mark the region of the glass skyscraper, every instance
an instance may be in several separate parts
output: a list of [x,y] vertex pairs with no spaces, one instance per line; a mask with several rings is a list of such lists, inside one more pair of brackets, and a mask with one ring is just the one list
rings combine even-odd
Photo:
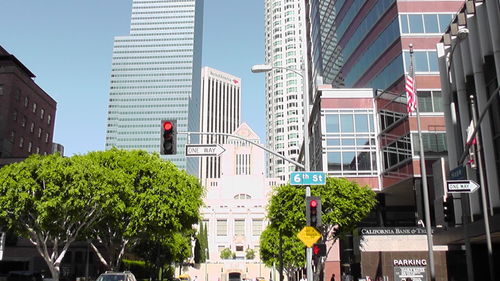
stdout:
[[[199,131],[200,88],[203,6],[203,0],[132,0],[132,9],[130,35],[115,37],[113,53],[106,139],[106,150],[115,147],[122,149],[138,149],[160,153],[160,132],[161,120],[177,120],[177,132]],[[186,159],[184,146],[187,142],[187,134],[177,134],[177,155],[165,157],[180,168],[196,175],[198,171],[198,160],[194,158]],[[198,136],[191,137],[191,142],[197,143]]]

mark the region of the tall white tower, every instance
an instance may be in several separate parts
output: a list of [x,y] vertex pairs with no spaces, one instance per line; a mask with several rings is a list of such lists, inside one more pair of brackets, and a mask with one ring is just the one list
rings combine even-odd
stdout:
[[[122,149],[141,149],[151,152],[160,152],[160,132],[161,120],[177,120],[177,131],[199,131],[200,87],[203,10],[203,0],[132,0],[132,9],[130,35],[115,37],[113,53],[106,139],[106,150],[115,147]],[[177,155],[167,156],[178,168],[187,170],[194,175],[198,174],[198,159],[194,158],[185,159],[184,152],[187,136],[180,133],[177,137]]]
[[[266,74],[266,130],[268,147],[289,158],[297,160],[303,137],[303,105],[302,78],[293,72],[281,69],[275,69]],[[265,0],[265,63],[277,67],[291,68],[300,72],[302,64],[301,23],[300,12],[303,7],[303,1],[297,0]],[[287,181],[290,172],[295,170],[295,166],[277,157],[269,155],[268,164],[270,177],[276,177]]]
[[[200,116],[201,132],[214,132],[231,134],[237,129],[240,123],[241,113],[241,79],[237,77],[209,67],[202,67],[202,80],[201,85],[202,89],[201,96],[201,109]],[[203,184],[208,178],[220,178],[221,174],[221,170],[219,157],[202,157],[200,161],[200,178]],[[225,136],[204,136],[201,136],[201,143],[210,143],[225,144],[227,139]]]

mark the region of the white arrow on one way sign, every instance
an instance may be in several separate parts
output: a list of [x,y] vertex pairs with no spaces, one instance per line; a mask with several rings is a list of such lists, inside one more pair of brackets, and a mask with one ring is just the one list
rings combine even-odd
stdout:
[[190,157],[209,156],[220,156],[225,150],[223,147],[217,144],[186,144],[186,156]]
[[448,180],[447,183],[447,187],[448,193],[471,193],[478,189],[479,188],[479,184],[471,180]]

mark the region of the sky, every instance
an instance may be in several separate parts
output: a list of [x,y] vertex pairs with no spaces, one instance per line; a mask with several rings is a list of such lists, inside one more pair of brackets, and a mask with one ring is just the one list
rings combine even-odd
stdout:
[[[0,0],[0,45],[16,57],[36,75],[35,82],[57,102],[54,138],[54,142],[64,145],[66,156],[104,149],[113,42],[114,36],[128,35],[130,26],[131,0]],[[250,73],[251,65],[264,63],[264,15],[263,0],[204,0],[203,47],[203,66],[208,66],[242,78],[242,122],[247,122],[261,138],[265,142],[265,112],[264,75]]]

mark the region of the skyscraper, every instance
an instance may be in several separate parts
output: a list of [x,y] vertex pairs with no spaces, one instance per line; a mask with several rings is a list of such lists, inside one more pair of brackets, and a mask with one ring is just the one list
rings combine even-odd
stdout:
[[[237,77],[209,67],[202,67],[202,82],[200,122],[201,123],[200,132],[211,132],[231,134],[237,129],[240,123],[241,115],[241,79]],[[202,157],[200,161],[200,178],[204,184],[206,179],[213,178],[220,178],[221,174],[220,161],[219,157]],[[215,143],[222,144],[226,143],[227,136],[217,136],[205,135],[201,137],[201,143]]]
[[[279,68],[289,68],[301,71],[302,62],[301,27],[300,11],[303,7],[303,1],[295,0],[277,1],[265,0],[265,63],[277,68],[266,74],[266,123],[267,141],[269,148],[274,150],[286,157],[297,159],[302,142],[303,130],[303,107],[302,78],[292,71]],[[283,180],[287,179],[290,172],[295,170],[295,166],[277,157],[270,155],[268,164],[270,177],[278,177]]]
[[[114,42],[106,140],[106,150],[115,147],[122,149],[141,149],[151,152],[159,152],[160,144],[160,120],[177,120],[177,132],[199,131],[200,83],[203,10],[203,1],[197,0],[186,1],[164,0],[133,0],[130,35],[116,37]],[[187,141],[187,135],[180,133],[177,137],[177,154],[166,158],[176,164],[178,168],[187,170],[193,174],[197,174],[198,166],[197,158],[185,159],[184,154],[184,146]],[[197,141],[197,135],[190,140]]]

